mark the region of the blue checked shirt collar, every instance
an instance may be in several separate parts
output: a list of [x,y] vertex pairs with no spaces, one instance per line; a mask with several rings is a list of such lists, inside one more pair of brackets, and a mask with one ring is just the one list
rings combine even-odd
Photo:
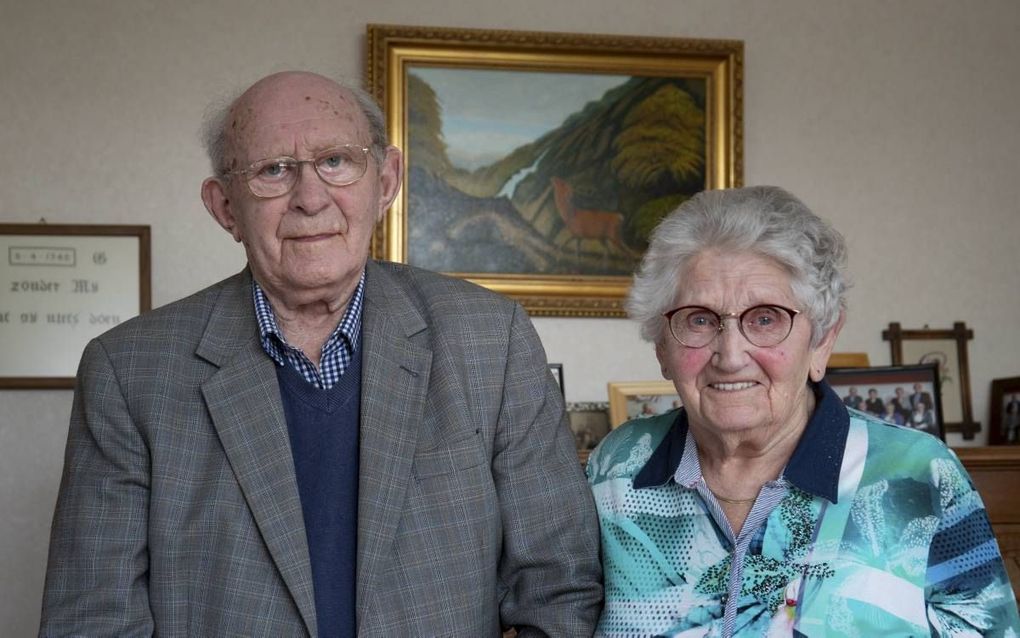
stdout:
[[318,370],[304,353],[288,344],[276,321],[274,313],[267,297],[257,282],[252,281],[255,311],[263,350],[280,366],[289,365],[298,371],[306,381],[321,389],[328,389],[335,385],[349,367],[361,331],[365,276],[364,271],[342,319],[323,346],[320,355],[320,365]]
[[[805,492],[828,499],[832,504],[837,502],[839,473],[849,429],[849,414],[836,393],[824,381],[812,386],[816,399],[816,407],[783,473],[783,478]],[[635,489],[665,485],[670,480],[691,482],[701,473],[696,465],[690,462],[698,460],[695,454],[684,456],[684,449],[694,440],[688,436],[689,426],[685,410],[680,410],[669,432],[634,479],[633,485]]]

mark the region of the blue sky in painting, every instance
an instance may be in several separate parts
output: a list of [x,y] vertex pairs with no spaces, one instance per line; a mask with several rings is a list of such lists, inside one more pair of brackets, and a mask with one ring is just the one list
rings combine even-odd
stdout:
[[443,133],[450,160],[456,166],[470,170],[489,164],[503,157],[514,149],[557,127],[571,114],[581,109],[587,102],[601,98],[606,91],[627,81],[631,76],[416,67],[409,71],[427,82],[436,93],[442,111]]

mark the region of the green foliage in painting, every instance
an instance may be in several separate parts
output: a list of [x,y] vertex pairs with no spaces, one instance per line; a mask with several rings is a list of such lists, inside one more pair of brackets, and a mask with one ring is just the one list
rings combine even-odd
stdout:
[[631,188],[646,188],[654,185],[665,177],[672,177],[677,183],[699,174],[704,167],[705,121],[704,113],[695,103],[690,94],[672,85],[662,87],[628,112],[623,121],[623,128],[613,142],[617,152],[611,164],[618,179]]
[[633,235],[637,237],[645,243],[649,241],[652,232],[662,219],[690,197],[684,194],[673,194],[667,196],[648,201],[641,205],[633,216],[633,220],[631,226]]
[[409,137],[409,160],[438,175],[448,172],[451,168],[442,131],[442,119],[440,107],[434,91],[427,83],[413,73],[408,73],[408,128],[411,133]]

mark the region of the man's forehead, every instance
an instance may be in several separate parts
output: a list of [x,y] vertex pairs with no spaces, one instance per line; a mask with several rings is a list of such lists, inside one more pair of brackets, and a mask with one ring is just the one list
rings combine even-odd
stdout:
[[293,151],[296,144],[323,146],[339,143],[370,143],[367,120],[353,95],[339,86],[280,86],[262,90],[249,90],[232,109],[228,123],[228,130],[232,145],[239,155],[266,153],[283,153]]
[[290,124],[313,119],[333,119],[358,125],[365,118],[352,94],[338,86],[290,86],[286,85],[269,87],[259,90],[257,86],[242,96],[231,110],[229,126],[232,133],[237,134],[274,125]]
[[289,150],[296,142],[300,145],[311,146],[327,146],[339,144],[370,144],[367,126],[363,126],[359,119],[353,116],[325,116],[316,118],[281,119],[273,121],[257,122],[237,134],[236,139],[239,146],[272,146],[283,145],[283,150]]

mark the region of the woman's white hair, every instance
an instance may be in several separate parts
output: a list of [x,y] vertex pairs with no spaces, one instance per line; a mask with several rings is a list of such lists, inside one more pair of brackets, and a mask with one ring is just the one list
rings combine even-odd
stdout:
[[641,335],[645,340],[657,342],[667,334],[663,313],[673,308],[685,284],[685,274],[692,257],[711,249],[727,252],[755,254],[775,261],[790,274],[792,292],[812,326],[811,346],[815,347],[839,319],[846,306],[846,247],[842,235],[790,193],[775,186],[756,186],[746,188],[706,191],[697,194],[665,217],[656,228],[632,286],[626,305],[629,315],[641,324]]

